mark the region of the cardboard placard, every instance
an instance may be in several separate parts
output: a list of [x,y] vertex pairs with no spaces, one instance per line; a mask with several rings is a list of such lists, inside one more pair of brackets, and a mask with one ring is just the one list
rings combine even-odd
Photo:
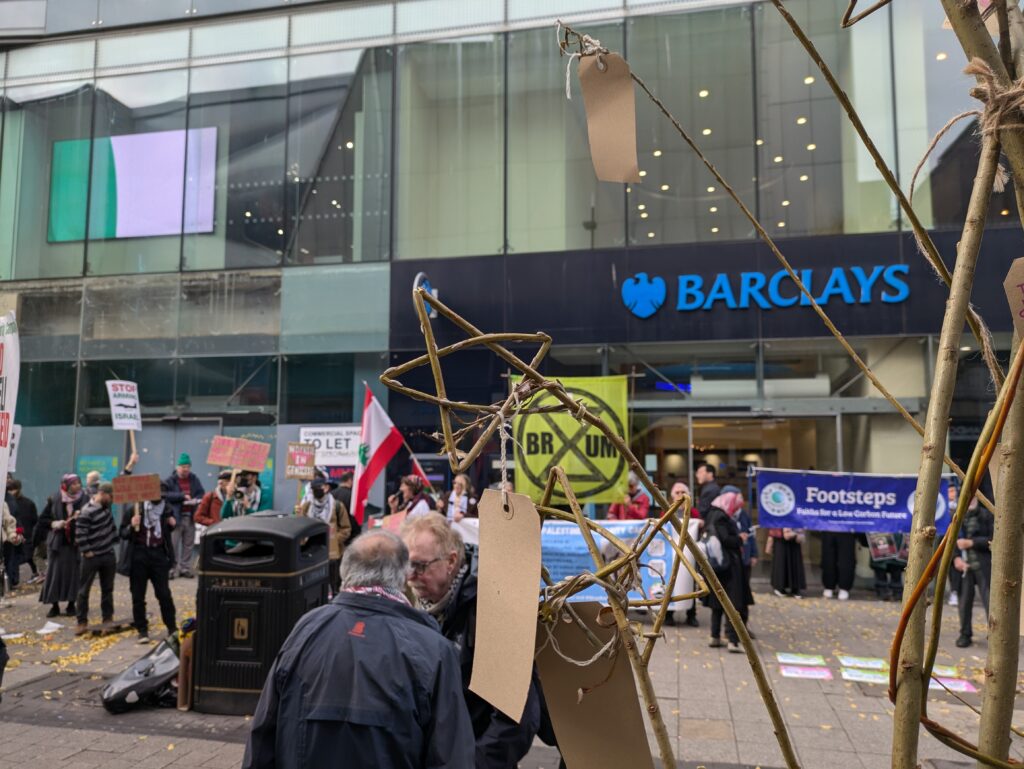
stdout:
[[286,479],[309,480],[314,479],[316,449],[315,445],[293,442],[289,442],[287,450],[286,471],[285,475]]
[[157,500],[161,497],[160,480],[159,474],[149,474],[145,475],[121,475],[113,478],[112,483],[114,489],[113,498],[114,504],[124,504]]
[[479,504],[480,533],[477,614],[474,661],[470,685],[471,690],[517,723],[522,716],[531,683],[537,629],[538,596],[541,573],[541,524],[535,505],[528,496],[489,489],[483,492]]
[[[586,667],[579,667],[562,659],[547,640],[547,629],[538,626],[537,645],[543,648],[535,658],[544,695],[561,753],[569,769],[654,769],[637,691],[627,654],[621,649],[611,660],[605,655]],[[551,630],[562,654],[580,661],[591,659],[597,651],[577,625],[559,620]],[[597,619],[603,605],[596,602],[572,604],[583,622],[603,644],[619,631],[614,627],[599,625]]]
[[213,437],[207,459],[208,464],[220,466],[231,466],[236,439],[225,436],[218,435]]
[[214,436],[210,448],[207,459],[207,464],[230,467],[253,472],[262,472],[265,468],[272,444],[224,436]]
[[1015,332],[1024,337],[1024,257],[1019,257],[1013,261],[1004,281],[1003,286],[1012,316]]
[[139,391],[137,383],[124,380],[107,380],[105,384],[108,394],[113,429],[121,431],[142,431],[142,424]]
[[14,424],[11,429],[10,450],[8,465],[8,472],[12,473],[16,472],[17,462],[18,447],[20,443],[22,425]]
[[408,515],[407,511],[397,513],[383,516],[379,520],[378,527],[396,533],[400,533],[401,528],[405,521]]
[[590,150],[596,175],[601,181],[622,182],[635,182],[640,180],[636,144],[635,94],[628,63],[617,53],[582,56],[579,65],[579,75],[587,119]]

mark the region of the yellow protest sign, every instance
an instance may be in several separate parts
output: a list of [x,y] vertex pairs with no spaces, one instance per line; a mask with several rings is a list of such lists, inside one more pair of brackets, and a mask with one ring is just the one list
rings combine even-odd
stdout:
[[[515,442],[515,491],[537,499],[543,491],[551,468],[559,464],[564,468],[580,501],[601,503],[621,501],[627,489],[627,468],[625,460],[606,437],[590,425],[578,421],[569,413],[541,413],[515,417],[513,427]],[[588,411],[600,417],[628,442],[627,377],[623,376],[603,377],[565,377],[559,378],[572,398],[583,400]],[[527,402],[531,408],[556,404],[554,396],[542,391]],[[555,499],[563,501],[558,492],[556,485]]]

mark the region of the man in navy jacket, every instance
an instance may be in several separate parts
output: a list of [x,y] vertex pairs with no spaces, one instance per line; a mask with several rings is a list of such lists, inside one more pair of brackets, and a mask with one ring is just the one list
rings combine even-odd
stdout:
[[191,459],[187,453],[181,453],[178,458],[175,471],[164,480],[168,490],[163,498],[172,509],[176,523],[173,536],[174,558],[169,576],[172,580],[177,576],[193,578],[192,564],[195,535],[194,514],[205,493],[204,489],[199,479],[191,470]]

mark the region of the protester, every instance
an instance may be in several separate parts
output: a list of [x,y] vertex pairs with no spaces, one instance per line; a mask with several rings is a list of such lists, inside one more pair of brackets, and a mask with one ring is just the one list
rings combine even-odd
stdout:
[[[8,588],[13,591],[17,588],[20,582],[20,568],[22,557],[22,551],[24,542],[23,529],[14,515],[17,508],[15,499],[9,490],[5,494],[4,502],[11,518],[15,523],[15,532],[11,538],[5,538],[0,546],[0,560],[3,566],[3,572],[6,576]],[[8,484],[11,479],[8,475]]]
[[906,566],[906,561],[904,556],[906,535],[899,533],[870,533],[866,535],[859,535],[864,545],[868,547],[871,559],[871,567],[875,576],[874,585],[877,597],[883,601],[901,600],[903,591],[902,576]]
[[172,580],[177,576],[193,578],[192,565],[195,536],[194,514],[205,493],[204,489],[199,479],[191,470],[192,461],[188,453],[181,453],[178,458],[175,471],[164,481],[168,488],[165,499],[173,511],[176,521],[173,537],[173,549],[176,559],[169,576]]
[[856,548],[856,534],[848,532],[834,532],[824,531],[822,535],[822,567],[823,597],[828,598],[835,596],[841,601],[848,600],[855,576]]
[[972,617],[975,592],[979,593],[987,617],[989,609],[989,589],[991,582],[992,560],[990,545],[994,534],[994,517],[985,507],[981,506],[976,495],[969,503],[956,543],[960,555],[955,557],[953,567],[963,575],[959,603],[960,633],[955,645],[963,649],[972,645]]
[[[674,596],[695,592],[694,580],[688,570],[681,566],[678,572],[673,591]],[[685,617],[685,625],[693,627],[699,627],[699,621],[697,617],[697,603],[695,599],[689,599]],[[676,481],[670,489],[670,496],[673,503],[682,500],[684,496],[690,495],[689,487],[681,481]],[[695,507],[691,509],[691,523],[696,523],[691,536],[699,531],[701,523]],[[675,605],[670,605],[671,610],[666,616],[666,624],[672,625],[676,624],[674,615]],[[684,554],[687,560],[693,565],[694,559],[688,549],[684,549]],[[679,538],[680,545],[683,538]]]
[[34,502],[22,494],[22,481],[12,477],[8,479],[7,488],[8,495],[13,499],[14,506],[11,511],[22,534],[23,539],[20,556],[21,561],[29,565],[32,575],[29,584],[35,584],[42,580],[40,566],[34,557],[35,546],[34,541],[38,520],[38,512]]
[[264,500],[262,494],[262,488],[256,473],[244,471],[237,475],[230,515],[226,514],[222,511],[222,518],[247,515],[265,509]]
[[95,495],[100,483],[103,481],[102,474],[97,470],[92,470],[87,473],[84,487],[86,495],[90,498]]
[[459,649],[463,688],[476,744],[476,762],[465,765],[483,769],[514,769],[529,750],[540,725],[541,707],[536,685],[532,684],[521,720],[518,724],[469,690],[474,655],[477,606],[477,549],[463,544],[460,535],[450,527],[444,517],[435,512],[407,520],[401,532],[409,551],[409,583],[421,608],[440,623],[442,634]]
[[468,769],[474,766],[474,736],[463,698],[457,652],[440,634],[435,619],[411,607],[403,592],[410,554],[402,540],[390,532],[378,529],[358,537],[344,553],[341,569],[342,591],[331,603],[304,614],[283,645],[266,680],[253,720],[242,766],[246,769],[301,769],[343,765],[351,769]]
[[696,468],[695,479],[700,488],[699,496],[696,505],[701,517],[705,517],[714,500],[721,494],[721,489],[716,480],[716,469],[711,463],[703,462]]
[[608,511],[608,520],[644,519],[648,517],[650,505],[650,499],[643,491],[640,485],[638,477],[631,471],[628,475],[628,484],[627,493],[623,496],[623,501],[610,504]]
[[[728,566],[716,575],[745,625],[748,618],[748,606],[754,601],[745,589],[742,562],[742,549],[748,535],[740,533],[736,518],[742,506],[742,496],[734,492],[721,494],[713,500],[708,509],[704,524],[705,530],[717,537]],[[714,593],[709,593],[706,600],[712,612],[710,646],[714,648],[722,647],[721,631],[724,609]],[[729,652],[741,653],[738,634],[730,622],[726,620],[725,627]]]
[[314,479],[311,483],[312,500],[303,502],[300,507],[300,514],[311,518],[315,518],[327,523],[330,528],[329,543],[329,582],[332,595],[337,595],[341,587],[340,565],[351,530],[350,515],[344,505],[330,494],[332,483],[325,479]]
[[352,510],[351,500],[354,481],[354,473],[350,471],[346,471],[339,476],[338,481],[338,485],[332,492],[332,496],[344,505],[347,510]]
[[[137,514],[122,519],[119,533],[123,542],[122,547],[130,548],[130,554],[125,559],[130,565],[129,577],[132,600],[133,626],[138,633],[138,643],[145,644],[150,642],[146,602],[147,583],[151,583],[160,608],[161,617],[169,635],[176,630],[176,611],[169,585],[169,574],[174,562],[172,535],[176,522],[172,507],[162,498],[145,502]],[[161,492],[165,494],[169,490],[166,483],[161,483]]]
[[232,508],[234,500],[234,492],[235,488],[232,482],[233,473],[229,470],[223,470],[219,473],[217,486],[214,490],[206,493],[203,497],[194,516],[194,524],[207,527],[216,524],[223,518],[233,517]]
[[[963,577],[963,573],[956,568],[950,568],[948,574],[947,597],[947,602],[949,606],[954,607],[958,606]],[[954,483],[950,483],[948,487],[947,500],[948,498],[948,510],[952,511],[956,510],[959,492],[957,487]],[[937,538],[935,542],[936,547],[940,544],[941,539]]]
[[47,617],[59,616],[59,602],[66,601],[66,616],[76,615],[75,600],[79,587],[79,558],[75,535],[75,521],[81,509],[88,500],[83,492],[81,480],[76,474],[68,473],[63,476],[58,493],[49,498],[37,524],[47,533],[48,567],[39,602],[51,604]]
[[[752,568],[758,563],[758,550],[754,526],[741,490],[737,486],[727,485],[723,487],[723,494],[734,493],[738,496],[739,509],[733,517],[743,541],[743,546],[741,550],[743,573],[744,594],[747,606],[754,605],[754,600],[751,585]],[[748,634],[754,639],[754,634],[747,626]],[[747,615],[744,614],[744,621],[747,622]]]
[[98,484],[90,500],[80,511],[75,526],[77,543],[81,558],[79,589],[76,602],[78,623],[75,634],[82,635],[88,631],[89,596],[94,579],[98,574],[100,582],[102,626],[104,630],[112,629],[114,614],[113,590],[116,573],[116,559],[114,548],[117,536],[111,508],[113,501],[113,485],[103,482]]
[[434,505],[429,495],[425,493],[423,479],[416,475],[407,475],[402,478],[399,491],[388,498],[388,503],[392,514],[406,511],[408,519],[428,514],[434,509]]
[[441,514],[445,516],[449,523],[461,521],[465,517],[478,518],[477,501],[471,481],[468,475],[460,473],[454,477],[452,490],[443,494],[440,499],[437,510]]
[[[2,565],[5,571],[7,567],[6,557],[8,553],[15,553],[17,548],[22,544],[23,537],[18,530],[16,520],[10,511],[9,506],[5,500],[0,511],[0,553],[2,553]],[[0,583],[0,593],[4,592]]]
[[772,564],[771,583],[774,593],[778,596],[791,596],[799,599],[806,588],[806,580],[802,554],[802,546],[805,536],[803,529],[781,528],[769,529],[765,552],[772,555]]

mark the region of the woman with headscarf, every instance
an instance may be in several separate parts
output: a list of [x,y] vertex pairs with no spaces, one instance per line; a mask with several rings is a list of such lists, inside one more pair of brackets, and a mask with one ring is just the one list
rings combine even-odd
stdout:
[[419,516],[428,514],[433,511],[434,505],[430,497],[424,491],[423,479],[416,475],[407,475],[401,479],[399,492],[388,498],[389,507],[392,514],[407,512],[407,519],[412,519]]
[[[713,500],[704,522],[704,530],[718,538],[722,548],[723,555],[728,565],[717,577],[745,625],[748,618],[748,605],[744,587],[742,560],[742,548],[748,535],[740,533],[736,520],[742,507],[742,496],[734,491],[721,494]],[[716,648],[724,645],[721,639],[721,628],[724,610],[714,593],[708,593],[707,602],[712,611],[710,647]],[[737,632],[727,620],[725,628],[729,652],[742,653]]]
[[468,475],[460,473],[454,477],[452,490],[442,495],[438,505],[438,512],[446,517],[449,523],[458,522],[465,517],[478,518],[478,507],[471,481]]
[[58,602],[67,601],[65,615],[75,616],[75,598],[79,589],[79,556],[75,536],[75,521],[79,512],[88,500],[83,490],[81,479],[75,473],[67,473],[62,478],[59,491],[49,498],[37,525],[49,532],[47,536],[48,567],[45,581],[40,596],[40,602],[52,605],[46,617],[57,617],[60,613]]
[[769,535],[764,552],[772,555],[772,564],[771,583],[775,594],[780,597],[788,595],[797,598],[802,598],[802,591],[806,589],[806,581],[802,553],[802,544],[805,538],[803,529],[780,528],[769,529]]
[[[696,613],[696,599],[688,600],[669,604],[670,612],[666,618],[666,623],[672,625],[676,624],[673,612],[685,608],[686,612],[685,624],[694,627],[699,627],[699,623]],[[693,592],[695,588],[694,579],[686,568],[681,565],[671,592],[675,595],[681,595]],[[685,496],[690,496],[692,506],[693,501],[689,488],[684,482],[676,481],[670,489],[670,499],[674,503],[680,500]],[[696,540],[699,536],[701,525],[700,519],[696,517],[697,513],[696,507],[692,507],[692,515],[687,529],[691,537]],[[683,553],[690,564],[694,563],[693,555],[689,550],[684,548]],[[681,537],[678,541],[682,543]]]

